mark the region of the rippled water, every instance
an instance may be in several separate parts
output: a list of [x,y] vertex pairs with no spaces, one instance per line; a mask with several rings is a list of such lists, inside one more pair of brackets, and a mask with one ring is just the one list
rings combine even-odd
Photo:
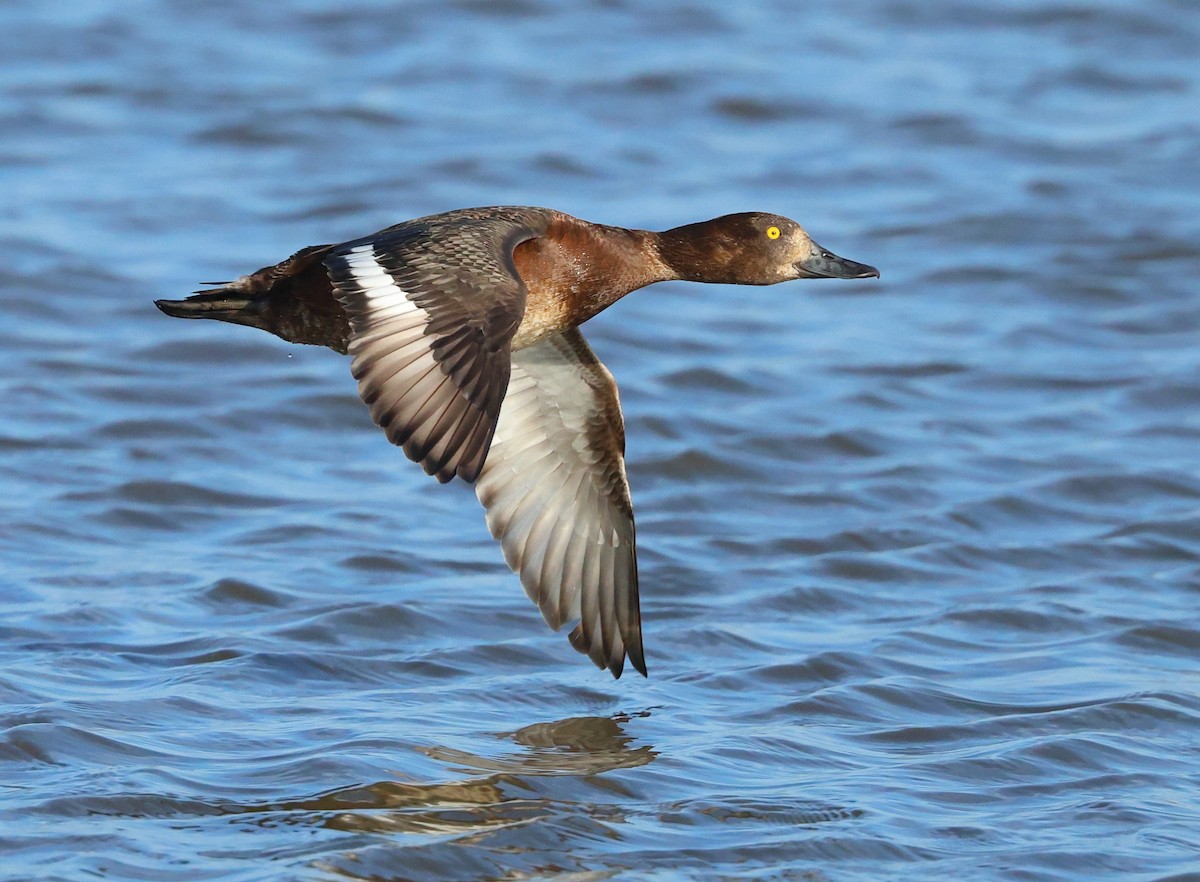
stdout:
[[[0,7],[0,403],[0,874],[9,879],[768,879],[1199,879],[1200,769],[1200,247],[1200,18],[1190,0],[852,2],[848,4],[549,2],[207,4],[13,1]],[[636,294],[590,324],[589,339],[621,383],[639,528],[649,678],[609,679],[547,629],[506,568],[466,487],[437,487],[384,441],[357,400],[344,357],[237,327],[166,320],[150,303],[279,259],[303,244],[341,240],[429,211],[497,202],[549,205],[596,221],[659,228],[741,209],[794,215],[829,249],[882,268],[881,282],[791,284],[758,290],[668,283]]]

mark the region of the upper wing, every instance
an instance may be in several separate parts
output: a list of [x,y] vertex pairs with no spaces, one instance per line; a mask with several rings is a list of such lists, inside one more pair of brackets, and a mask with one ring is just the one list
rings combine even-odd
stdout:
[[570,636],[575,647],[619,678],[626,654],[636,670],[646,675],[640,624],[634,521],[624,463],[624,429],[617,388],[611,374],[592,352],[576,328],[513,353],[511,380],[490,451],[475,489],[486,510],[489,529],[502,543],[507,561],[555,631],[568,619],[582,619]]
[[324,263],[351,325],[352,372],[374,420],[405,453],[444,483],[456,475],[473,482],[482,468],[509,380],[511,339],[524,314],[526,290],[512,263],[513,247],[539,234],[545,222],[532,211],[493,209],[486,212],[468,210],[411,221],[332,248]]

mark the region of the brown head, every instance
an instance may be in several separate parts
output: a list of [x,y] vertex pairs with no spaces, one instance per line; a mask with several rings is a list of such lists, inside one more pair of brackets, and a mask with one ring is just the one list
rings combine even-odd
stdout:
[[804,278],[836,278],[851,279],[879,277],[879,271],[873,267],[836,256],[813,241],[802,227],[788,218],[766,213],[749,212],[722,216],[711,220],[679,227],[657,234],[660,258],[683,280],[730,284],[763,285]]

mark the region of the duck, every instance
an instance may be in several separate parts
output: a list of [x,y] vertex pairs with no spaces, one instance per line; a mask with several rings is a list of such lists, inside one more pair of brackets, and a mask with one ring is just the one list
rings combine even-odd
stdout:
[[647,676],[641,624],[634,513],[625,463],[625,431],[617,384],[578,327],[626,295],[651,284],[670,280],[760,286],[802,279],[878,279],[877,268],[840,257],[818,245],[796,221],[768,212],[739,212],[658,232],[592,223],[553,209],[512,205],[460,209],[409,220],[350,241],[305,247],[281,262],[196,292],[183,300],[155,300],[157,308],[171,317],[216,320],[265,330],[289,342],[322,346],[350,356],[358,393],[385,436],[436,480],[472,483],[505,559],[552,630],[574,621],[570,645],[619,679],[627,661]]

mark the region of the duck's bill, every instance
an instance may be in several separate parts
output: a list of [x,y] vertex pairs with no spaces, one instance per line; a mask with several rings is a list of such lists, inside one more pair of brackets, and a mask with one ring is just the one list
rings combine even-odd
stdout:
[[846,279],[877,278],[881,275],[875,267],[840,257],[823,249],[817,248],[814,255],[796,264],[802,278],[829,278]]

